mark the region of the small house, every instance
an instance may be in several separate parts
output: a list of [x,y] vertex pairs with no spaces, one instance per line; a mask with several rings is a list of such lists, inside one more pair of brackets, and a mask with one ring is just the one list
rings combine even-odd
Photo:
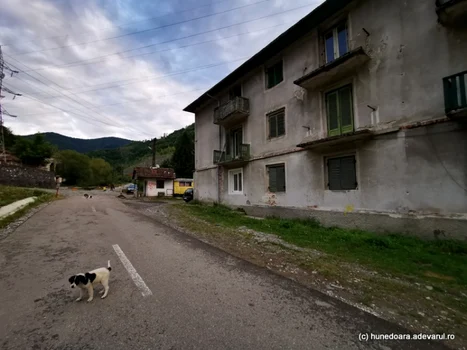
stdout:
[[143,196],[151,197],[156,196],[173,196],[173,183],[175,178],[175,174],[172,168],[144,167],[135,167],[133,173],[133,178],[143,185],[141,187],[143,192]]
[[189,188],[193,188],[194,184],[193,179],[183,178],[176,178],[174,181],[174,197],[179,196],[183,196],[184,192]]

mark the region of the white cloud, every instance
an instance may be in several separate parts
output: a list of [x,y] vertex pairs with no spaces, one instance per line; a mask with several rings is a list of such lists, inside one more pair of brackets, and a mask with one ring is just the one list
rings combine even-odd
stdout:
[[[126,59],[123,55],[110,55],[107,60],[94,64],[71,67],[56,67],[67,63],[89,59],[157,42],[164,41],[259,17],[285,9],[300,6],[305,0],[290,5],[278,0],[272,0],[240,10],[172,27],[168,30],[155,30],[139,35],[128,36],[81,45],[75,44],[121,35],[135,28],[119,27],[124,21],[129,22],[157,16],[157,13],[147,13],[155,4],[142,2],[135,8],[131,0],[118,0],[111,9],[98,7],[96,2],[85,1],[61,7],[60,2],[41,0],[2,0],[2,16],[0,20],[0,43],[4,44],[4,60],[28,72],[28,67],[41,70],[29,72],[35,79],[24,73],[4,80],[5,85],[24,93],[25,97],[18,97],[13,101],[8,93],[2,103],[10,113],[18,115],[17,119],[8,118],[4,121],[15,133],[26,134],[42,131],[52,131],[71,136],[89,138],[108,136],[115,136],[133,139],[146,139],[172,132],[193,122],[194,116],[181,110],[204,91],[188,92],[197,89],[211,86],[244,61],[235,62],[210,69],[199,70],[188,73],[158,78],[179,71],[215,63],[225,62],[252,55],[311,9],[299,10],[197,38],[157,46],[151,49],[171,48],[196,42],[219,38],[216,42]],[[257,1],[237,0],[234,4],[227,2],[211,7],[205,7],[197,10],[195,16],[215,12]],[[203,6],[192,0],[175,11]],[[138,24],[138,30],[156,26],[158,22],[150,21]],[[247,29],[253,33],[222,40],[226,36],[245,32]],[[27,97],[29,95],[61,109],[61,111]],[[285,22],[290,24],[258,32],[258,30]],[[174,13],[169,19],[165,19],[162,23],[179,21]],[[167,0],[164,9],[176,8]],[[73,47],[51,50],[46,49],[69,45]],[[16,54],[38,50],[42,51],[21,55]],[[101,89],[111,85],[121,85],[108,89]],[[100,89],[92,92],[78,93],[82,91]],[[185,13],[183,18],[189,17],[190,13]]]

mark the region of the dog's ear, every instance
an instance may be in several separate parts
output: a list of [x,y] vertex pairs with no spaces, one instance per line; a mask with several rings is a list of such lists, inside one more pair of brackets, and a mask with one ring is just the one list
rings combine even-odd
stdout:
[[94,273],[86,273],[85,275],[87,278],[91,283],[95,280],[96,276],[96,274]]
[[75,277],[77,276],[74,275],[72,276],[68,279],[68,280],[71,285],[75,280]]

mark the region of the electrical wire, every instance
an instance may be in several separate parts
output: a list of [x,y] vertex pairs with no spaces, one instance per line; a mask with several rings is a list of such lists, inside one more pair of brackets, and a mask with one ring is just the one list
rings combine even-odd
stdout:
[[156,27],[154,27],[143,30],[122,34],[116,36],[105,38],[95,40],[81,43],[56,47],[30,51],[17,54],[14,55],[15,57],[33,53],[43,52],[48,51],[66,48],[78,46],[91,44],[104,41],[111,40],[137,34],[146,33],[152,31],[177,25],[182,24],[188,23],[199,19],[203,19],[230,12],[240,9],[256,5],[262,3],[267,2],[272,0],[262,0],[249,4],[240,6],[230,9],[210,14],[197,17],[187,20],[172,23]]

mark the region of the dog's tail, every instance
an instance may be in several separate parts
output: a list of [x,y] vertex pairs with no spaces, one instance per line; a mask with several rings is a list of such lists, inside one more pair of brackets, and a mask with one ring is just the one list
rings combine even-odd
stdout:
[[112,269],[110,265],[110,260],[108,260],[108,267],[107,268],[110,272]]

